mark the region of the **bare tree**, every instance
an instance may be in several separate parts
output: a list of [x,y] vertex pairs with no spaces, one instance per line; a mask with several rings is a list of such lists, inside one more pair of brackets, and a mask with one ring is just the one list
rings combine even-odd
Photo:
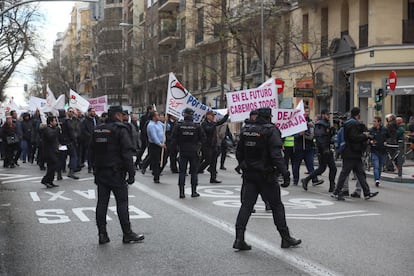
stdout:
[[39,18],[39,16],[35,7],[28,5],[15,8],[4,14],[0,17],[0,100],[4,100],[4,89],[18,66],[27,56],[31,55],[35,57],[39,57],[36,47],[36,29],[33,22]]

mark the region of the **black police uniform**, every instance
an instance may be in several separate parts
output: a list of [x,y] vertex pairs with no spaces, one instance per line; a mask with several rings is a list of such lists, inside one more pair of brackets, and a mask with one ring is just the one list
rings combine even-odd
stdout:
[[276,174],[278,170],[284,177],[284,187],[290,182],[289,173],[284,162],[282,151],[283,144],[280,131],[274,125],[270,123],[271,109],[267,108],[262,108],[258,110],[259,116],[256,121],[246,125],[240,134],[240,140],[237,147],[236,153],[236,157],[243,171],[243,175],[244,187],[242,195],[242,204],[236,222],[236,239],[232,247],[241,250],[250,250],[251,248],[244,240],[244,234],[246,227],[259,193],[268,202],[272,210],[273,218],[275,224],[282,238],[282,248],[286,248],[300,243],[302,241],[294,239],[290,236],[285,217],[285,209],[280,197],[280,188],[277,181]]
[[308,184],[310,180],[315,178],[325,172],[326,168],[329,167],[329,177],[330,185],[329,192],[333,192],[335,185],[335,179],[337,171],[336,165],[334,160],[334,156],[330,146],[332,141],[333,134],[331,130],[329,121],[325,119],[319,119],[315,124],[314,136],[316,140],[316,144],[320,155],[319,167],[311,173],[305,178],[301,180],[303,189],[307,190]]
[[197,197],[200,195],[195,191],[198,184],[198,169],[199,165],[198,150],[201,144],[205,143],[206,139],[205,134],[199,123],[193,123],[193,110],[188,108],[184,110],[184,120],[177,123],[174,128],[172,133],[171,144],[173,148],[178,147],[179,153],[179,178],[178,182],[179,188],[179,197],[184,199],[185,195],[184,193],[185,177],[188,163],[190,163],[191,184],[192,190],[191,197]]
[[[99,234],[99,243],[103,244],[109,241],[106,230],[106,218],[108,205],[110,197],[110,192],[112,191],[116,199],[118,217],[124,234],[123,239],[124,243],[134,242],[142,240],[145,237],[136,234],[131,230],[128,210],[128,187],[126,181],[126,173],[128,173],[128,184],[134,183],[135,170],[132,157],[133,153],[133,147],[127,127],[123,122],[109,118],[108,123],[96,127],[93,131],[91,148],[94,159],[95,182],[98,187],[98,200],[96,210],[96,218]],[[122,108],[118,107],[121,111],[109,108],[109,112],[122,112]]]

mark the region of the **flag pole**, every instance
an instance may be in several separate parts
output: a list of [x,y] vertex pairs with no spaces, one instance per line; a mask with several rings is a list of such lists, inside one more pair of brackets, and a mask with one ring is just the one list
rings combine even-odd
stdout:
[[[167,119],[167,115],[165,115],[164,128],[163,138],[162,143],[165,144],[166,140],[166,135]],[[160,167],[161,168],[162,168],[164,155],[165,149],[166,148],[162,148],[161,154]]]

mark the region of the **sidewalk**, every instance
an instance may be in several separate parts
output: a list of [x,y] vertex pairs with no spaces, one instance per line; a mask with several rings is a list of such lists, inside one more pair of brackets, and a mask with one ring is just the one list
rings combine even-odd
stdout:
[[[406,159],[403,166],[402,173],[402,177],[398,177],[398,172],[382,172],[381,176],[381,180],[382,179],[386,181],[402,183],[407,183],[414,184],[414,161],[410,159]],[[366,171],[367,176],[373,178],[373,170],[371,167],[370,171]]]

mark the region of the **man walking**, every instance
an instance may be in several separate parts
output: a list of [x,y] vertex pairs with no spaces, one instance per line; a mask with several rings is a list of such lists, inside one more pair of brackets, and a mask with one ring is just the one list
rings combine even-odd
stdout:
[[336,165],[334,159],[333,153],[331,150],[332,133],[329,121],[330,114],[328,110],[325,109],[321,111],[321,118],[315,123],[314,132],[314,136],[316,139],[316,143],[320,157],[320,161],[319,166],[316,170],[312,172],[305,178],[301,180],[303,189],[307,191],[309,181],[315,178],[320,175],[326,170],[327,166],[329,167],[329,179],[330,183],[329,192],[333,192],[335,187],[335,179],[337,171]]
[[271,123],[271,108],[260,108],[258,111],[259,115],[256,121],[244,127],[240,134],[240,140],[237,147],[236,153],[236,157],[243,171],[243,182],[245,186],[242,193],[242,204],[237,217],[236,224],[236,238],[232,247],[239,250],[250,250],[251,246],[246,243],[244,239],[245,230],[259,193],[268,202],[272,210],[273,219],[282,239],[281,248],[287,248],[293,246],[299,245],[302,241],[291,237],[286,223],[284,206],[280,197],[280,189],[276,175],[276,169],[284,176],[284,186],[288,186],[290,181],[289,173],[284,162],[282,151],[283,144],[280,131]]
[[346,179],[351,171],[351,170],[355,173],[363,191],[365,199],[369,199],[376,196],[378,192],[371,193],[366,180],[366,176],[362,160],[362,155],[366,148],[369,133],[364,131],[365,129],[365,125],[359,122],[360,114],[360,110],[358,107],[354,107],[351,111],[351,118],[344,123],[344,136],[346,144],[342,153],[343,161],[342,170],[339,177],[337,185],[332,197],[338,200],[345,200],[342,193],[342,189]]
[[202,149],[202,155],[203,161],[200,166],[199,173],[203,172],[205,168],[209,167],[208,170],[210,173],[210,183],[221,183],[221,181],[217,180],[217,170],[216,168],[218,155],[217,132],[217,126],[224,124],[227,120],[230,114],[227,114],[220,120],[216,122],[215,119],[215,115],[213,111],[208,111],[206,114],[206,119],[201,125],[206,134],[207,139],[205,144],[203,144]]
[[188,162],[190,164],[191,184],[191,197],[196,197],[200,196],[196,189],[198,182],[198,166],[199,162],[198,157],[198,150],[201,144],[205,142],[206,138],[204,132],[199,124],[193,122],[193,118],[194,110],[187,108],[183,110],[184,116],[184,120],[177,123],[172,132],[172,137],[171,146],[174,148],[178,147],[179,153],[179,178],[178,182],[179,190],[179,198],[185,198],[184,188]]
[[42,139],[43,147],[42,145],[43,152],[42,154],[44,159],[47,164],[47,170],[46,175],[42,178],[41,183],[45,185],[48,188],[59,187],[55,184],[53,182],[55,176],[55,172],[58,170],[59,158],[58,146],[59,146],[58,138],[59,134],[59,129],[57,126],[57,121],[56,117],[52,116],[47,118],[47,126],[43,133]]
[[[142,241],[144,239],[144,235],[134,233],[131,229],[128,208],[128,188],[127,184],[134,184],[135,170],[132,157],[133,153],[133,146],[126,126],[122,121],[122,106],[111,106],[108,111],[108,123],[97,126],[93,131],[91,149],[94,159],[95,182],[98,189],[98,198],[96,210],[96,221],[98,229],[99,239],[99,244],[104,244],[110,242],[106,228],[106,219],[111,190],[113,192],[117,206],[117,212],[123,233],[123,243],[130,243]],[[128,180],[125,179],[128,172]]]
[[150,158],[153,177],[154,183],[160,183],[159,179],[161,170],[161,155],[162,149],[167,148],[163,140],[164,133],[164,129],[163,124],[160,120],[159,112],[155,111],[151,113],[151,122],[150,120],[147,127],[148,141],[148,150]]

